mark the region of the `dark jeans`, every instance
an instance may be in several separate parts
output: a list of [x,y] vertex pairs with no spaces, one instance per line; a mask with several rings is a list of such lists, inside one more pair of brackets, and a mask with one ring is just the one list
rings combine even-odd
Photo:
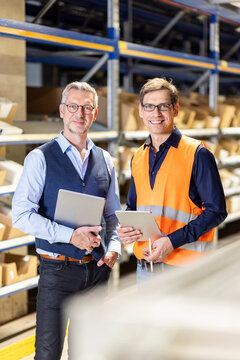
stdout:
[[59,360],[61,356],[66,329],[66,319],[63,318],[63,310],[62,312],[63,303],[68,296],[84,291],[92,289],[101,284],[106,284],[110,274],[110,268],[105,265],[98,267],[96,261],[92,261],[86,264],[77,264],[79,263],[40,258],[40,278],[38,287],[37,304],[37,316],[36,337],[35,348],[36,346],[35,360]]

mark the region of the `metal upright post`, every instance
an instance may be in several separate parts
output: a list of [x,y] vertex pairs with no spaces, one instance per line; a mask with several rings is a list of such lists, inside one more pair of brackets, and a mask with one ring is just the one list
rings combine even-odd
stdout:
[[[219,81],[218,65],[219,57],[219,22],[218,17],[215,13],[214,15],[211,15],[210,34],[210,50],[211,56],[215,61],[215,69],[211,71],[210,79],[209,84],[209,106],[215,110],[216,112],[218,108]],[[216,249],[218,241],[218,230],[216,227],[214,237],[213,248]]]
[[[107,82],[108,92],[107,98],[108,128],[113,129],[119,132],[119,103],[118,99],[119,79],[119,52],[118,48],[119,34],[119,0],[108,0],[108,37],[116,41],[114,54],[109,55],[108,64]],[[111,285],[115,288],[117,288],[119,284],[120,274],[120,270],[119,263],[116,263],[112,269],[111,280]],[[118,158],[118,145],[113,143],[109,143],[108,148],[111,155]],[[117,172],[119,172],[119,167],[117,167]]]
[[108,37],[114,40],[116,40],[114,53],[109,56],[108,63],[107,85],[108,89],[108,128],[113,129],[117,131],[119,130],[119,112],[118,99],[119,77],[119,54],[118,50],[119,30],[119,0],[108,0]]
[[219,24],[218,15],[214,14],[215,15],[211,15],[210,34],[210,50],[211,56],[215,61],[215,69],[211,71],[209,86],[209,106],[215,110],[217,112],[218,104],[219,82],[218,62],[219,60]]
[[[124,21],[124,34],[123,34],[125,42],[132,42],[132,25],[133,21],[132,16],[132,0],[125,0],[126,10],[127,8],[126,14],[126,18]],[[123,77],[123,84],[125,92],[133,92],[133,61],[131,58],[127,58],[126,62],[127,68],[127,70]]]
[[[202,36],[200,42],[200,56],[207,57],[208,41],[208,36],[207,31],[208,33],[208,27],[207,18],[204,14],[202,17],[201,15],[202,29]],[[207,93],[207,82],[205,81],[201,83],[201,84],[199,87],[199,93],[202,95],[206,95]]]

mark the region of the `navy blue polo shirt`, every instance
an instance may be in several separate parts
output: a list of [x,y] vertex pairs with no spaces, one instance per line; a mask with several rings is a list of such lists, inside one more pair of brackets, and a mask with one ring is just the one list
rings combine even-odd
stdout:
[[[190,199],[200,208],[204,207],[205,209],[202,214],[182,228],[168,235],[174,248],[177,248],[187,243],[194,242],[202,235],[219,225],[227,216],[225,198],[221,181],[214,156],[210,151],[203,146],[201,144],[197,149],[194,160],[190,185],[189,192]],[[172,133],[166,141],[159,146],[159,150],[155,155],[153,150],[150,135],[143,146],[149,146],[149,177],[151,188],[153,188],[155,183],[156,175],[162,164],[166,156],[168,151],[171,146],[177,148],[179,142],[182,136],[181,132],[175,127]],[[136,210],[136,202],[137,196],[133,177],[131,177],[130,187],[127,199],[127,210]]]

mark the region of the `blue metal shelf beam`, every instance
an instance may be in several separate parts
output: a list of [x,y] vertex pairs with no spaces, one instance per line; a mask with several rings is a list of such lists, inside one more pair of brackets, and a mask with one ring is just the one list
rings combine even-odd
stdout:
[[[220,6],[219,7],[215,4],[202,0],[158,0],[159,3],[164,2],[168,4],[186,8],[207,14],[209,16],[215,14],[219,15],[220,20],[236,24],[240,24],[240,18],[239,14],[227,9]],[[107,1],[97,0],[89,0],[87,1],[81,1],[83,7],[89,7],[89,9],[95,8],[99,10],[106,8],[107,4]],[[133,10],[134,14],[140,11],[147,16],[148,11],[144,10],[139,10],[134,5]],[[79,4],[79,0],[64,0],[65,3]],[[120,8],[121,11],[126,11],[126,7],[125,4],[121,3]],[[149,21],[151,18],[155,14],[150,14]]]
[[193,67],[201,69],[208,69],[212,70],[217,69],[220,71],[239,74],[240,73],[239,64],[229,63],[225,61],[221,61],[217,62],[209,58],[191,55],[183,53],[160,49],[158,49],[148,46],[146,46],[94,36],[86,35],[70,31],[66,31],[58,29],[11,20],[0,18],[0,35],[8,37],[13,37],[30,41],[40,42],[44,44],[62,46],[78,49],[85,49],[108,53],[112,56],[119,51],[120,56],[139,58],[144,60],[155,61]]
[[226,72],[236,74],[240,74],[240,64],[235,64],[237,63],[228,62],[220,59],[218,67],[219,71],[224,72]]
[[160,49],[148,46],[144,46],[136,44],[124,42],[123,40],[119,42],[120,55],[122,56],[138,58],[146,60],[166,62],[182,65],[191,66],[207,69],[215,69],[215,64],[213,60],[205,57],[195,56],[183,53],[172,51]]
[[219,20],[225,21],[239,25],[240,25],[240,16],[239,14],[225,8],[215,5],[203,0],[191,1],[193,0],[159,0],[159,2],[163,2],[174,5],[178,5],[178,6],[186,8],[207,14],[209,16],[213,15],[217,15],[219,16]]
[[79,48],[91,50],[113,54],[117,51],[117,41],[111,40],[106,38],[81,34],[71,31],[58,29],[34,24],[11,20],[0,18],[0,35],[4,36],[17,38],[35,42],[67,47],[79,49]]

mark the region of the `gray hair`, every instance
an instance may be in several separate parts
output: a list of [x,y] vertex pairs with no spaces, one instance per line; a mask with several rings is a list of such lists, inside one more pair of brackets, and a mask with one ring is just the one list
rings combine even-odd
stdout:
[[98,106],[98,96],[96,91],[92,86],[85,82],[74,81],[76,82],[69,83],[64,89],[62,93],[62,96],[61,103],[65,103],[66,100],[69,94],[70,89],[74,89],[92,93],[94,96],[94,105],[96,109]]

